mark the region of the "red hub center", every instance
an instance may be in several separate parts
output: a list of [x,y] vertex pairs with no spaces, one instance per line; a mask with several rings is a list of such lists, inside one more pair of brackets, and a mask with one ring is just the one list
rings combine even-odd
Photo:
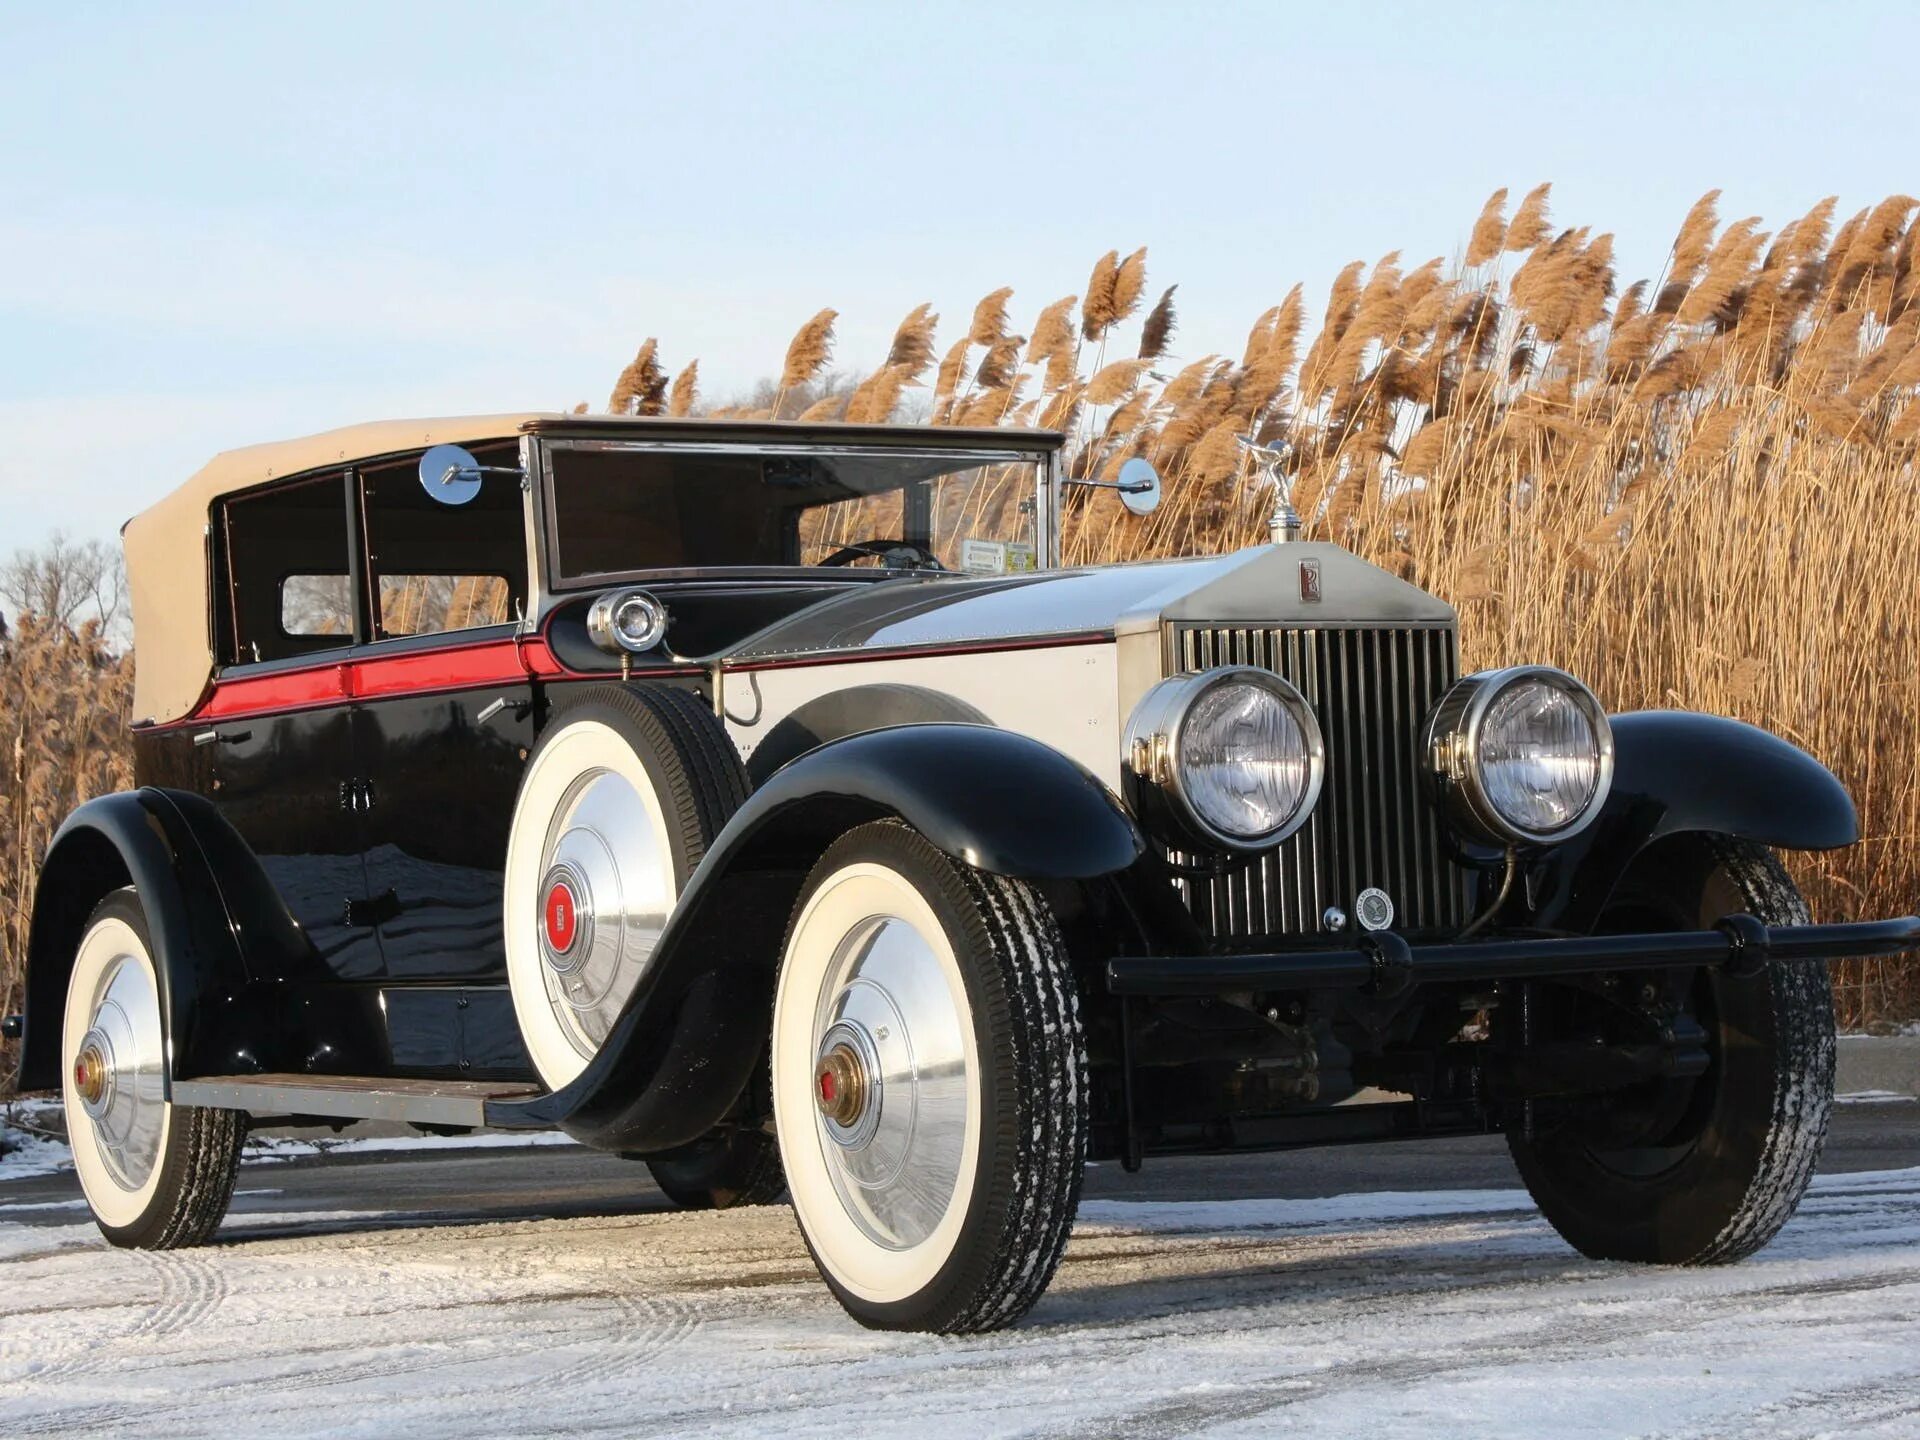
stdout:
[[549,946],[557,953],[565,953],[572,948],[578,932],[578,920],[575,894],[565,881],[555,881],[547,895],[544,908],[544,919]]
[[81,1050],[74,1063],[75,1088],[85,1102],[90,1105],[98,1104],[106,1091],[106,1068],[104,1058],[96,1047],[89,1045]]

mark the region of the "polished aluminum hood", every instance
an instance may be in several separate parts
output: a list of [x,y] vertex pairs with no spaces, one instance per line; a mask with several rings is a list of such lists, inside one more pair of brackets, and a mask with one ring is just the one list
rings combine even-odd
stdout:
[[1102,637],[1118,638],[1157,630],[1165,621],[1298,627],[1451,623],[1454,609],[1420,589],[1334,545],[1312,541],[1253,547],[1225,555],[1053,571],[1011,577],[913,576],[866,586],[819,603],[750,637],[726,657],[726,664],[743,664],[871,651],[917,651]]

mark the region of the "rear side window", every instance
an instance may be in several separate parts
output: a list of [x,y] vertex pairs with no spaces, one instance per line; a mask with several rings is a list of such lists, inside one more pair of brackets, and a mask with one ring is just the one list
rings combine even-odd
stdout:
[[218,620],[216,642],[221,664],[241,664],[279,660],[351,644],[352,612],[348,572],[351,541],[344,476],[336,474],[229,499],[222,507],[218,532],[223,591],[216,609]]
[[353,627],[351,580],[346,573],[334,574],[297,574],[286,577],[281,583],[281,630],[287,638],[334,637],[352,637]]
[[[527,586],[523,491],[515,474],[486,473],[478,493],[463,505],[449,506],[432,499],[419,483],[416,456],[362,472],[362,495],[376,640],[452,632],[513,623],[525,613]],[[482,465],[517,467],[519,450],[514,446],[474,450]]]

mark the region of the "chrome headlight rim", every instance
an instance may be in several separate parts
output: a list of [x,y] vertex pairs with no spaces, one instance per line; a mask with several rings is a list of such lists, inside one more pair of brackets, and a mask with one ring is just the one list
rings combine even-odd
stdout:
[[[1610,793],[1615,763],[1615,746],[1608,716],[1594,693],[1572,674],[1551,666],[1523,665],[1478,672],[1462,678],[1443,696],[1428,721],[1423,745],[1429,778],[1448,817],[1467,837],[1503,848],[1555,845],[1579,835],[1597,819]],[[1497,808],[1486,787],[1479,754],[1487,716],[1497,701],[1516,687],[1528,683],[1554,688],[1573,702],[1593,735],[1596,770],[1594,785],[1580,813],[1560,826],[1542,829],[1520,824]]]
[[590,638],[597,647],[612,655],[647,653],[656,648],[665,637],[668,621],[667,609],[658,598],[646,590],[629,588],[606,592],[595,599],[587,614],[586,625]]
[[[1126,725],[1123,769],[1136,788],[1137,810],[1159,838],[1176,848],[1251,854],[1271,849],[1298,831],[1313,815],[1325,781],[1326,746],[1316,713],[1299,689],[1277,673],[1252,666],[1232,665],[1169,677],[1158,682],[1136,706]],[[1207,819],[1193,800],[1180,758],[1186,724],[1202,698],[1220,687],[1236,684],[1251,685],[1267,691],[1283,704],[1302,733],[1308,766],[1307,782],[1294,809],[1279,825],[1255,835],[1224,830]]]

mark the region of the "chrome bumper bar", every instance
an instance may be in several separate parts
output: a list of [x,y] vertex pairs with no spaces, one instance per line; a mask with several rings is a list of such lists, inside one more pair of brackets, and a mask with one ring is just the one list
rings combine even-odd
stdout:
[[1278,991],[1345,990],[1392,996],[1414,984],[1490,982],[1500,980],[1549,979],[1624,970],[1690,966],[1719,967],[1736,976],[1756,975],[1770,962],[1892,955],[1920,949],[1920,917],[1907,916],[1878,921],[1801,926],[1769,926],[1748,914],[1725,916],[1711,929],[1694,932],[1626,934],[1536,939],[1489,939],[1415,946],[1390,931],[1364,936],[1353,948],[1272,953],[1161,957],[1114,957],[1107,964],[1108,991],[1119,996],[1169,996]]

